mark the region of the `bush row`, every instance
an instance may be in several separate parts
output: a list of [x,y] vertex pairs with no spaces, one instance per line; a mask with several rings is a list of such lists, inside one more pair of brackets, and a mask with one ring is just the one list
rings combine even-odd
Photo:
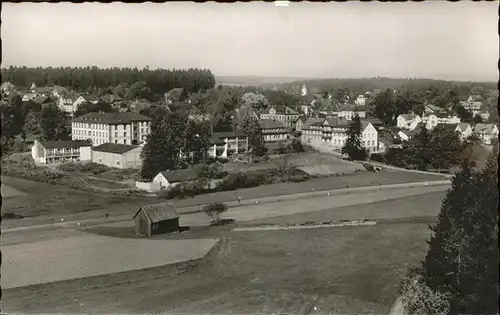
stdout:
[[197,180],[188,182],[183,182],[159,193],[159,197],[163,199],[181,198],[190,197],[205,193],[223,191],[230,191],[239,189],[256,187],[262,185],[285,182],[299,182],[304,181],[310,178],[310,176],[294,167],[291,167],[285,171],[282,171],[277,168],[256,171],[247,173],[243,172],[233,173],[226,176],[219,182],[215,188],[210,188],[207,179],[201,178]]
[[64,176],[64,173],[57,171],[52,170],[48,168],[36,167],[26,167],[25,165],[17,164],[12,164],[2,163],[2,175],[10,176],[23,179],[30,180],[38,182],[54,184],[58,183]]
[[109,170],[110,170],[110,168],[104,165],[92,162],[85,163],[81,163],[67,162],[69,163],[64,163],[58,166],[58,170],[65,172],[78,172],[87,174],[96,175],[103,173]]

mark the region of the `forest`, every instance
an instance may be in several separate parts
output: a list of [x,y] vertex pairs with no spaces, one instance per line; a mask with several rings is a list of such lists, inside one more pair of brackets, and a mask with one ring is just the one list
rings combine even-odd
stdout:
[[9,82],[15,85],[19,89],[23,87],[28,88],[33,82],[39,87],[57,85],[66,87],[78,92],[88,92],[98,94],[103,94],[103,91],[119,86],[126,88],[138,82],[144,82],[144,85],[151,90],[152,94],[162,94],[174,88],[183,88],[186,93],[190,93],[208,90],[215,86],[215,78],[211,71],[207,69],[189,69],[185,70],[171,69],[173,70],[159,69],[151,70],[147,68],[140,70],[136,68],[118,68],[78,67],[49,67],[45,68],[41,67],[32,68],[24,67],[11,67],[1,70],[2,78],[2,82]]

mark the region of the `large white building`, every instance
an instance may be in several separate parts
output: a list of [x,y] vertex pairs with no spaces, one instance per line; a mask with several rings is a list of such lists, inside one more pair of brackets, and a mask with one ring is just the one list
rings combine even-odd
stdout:
[[91,140],[94,146],[100,145],[106,143],[116,143],[132,145],[141,145],[145,143],[147,135],[151,133],[151,123],[152,119],[143,115],[134,112],[114,113],[98,113],[92,112],[73,119],[72,124],[72,140]]
[[397,127],[403,129],[410,130],[414,130],[417,126],[418,124],[422,122],[422,118],[418,115],[414,114],[402,114],[397,117]]
[[[302,127],[302,134],[301,139],[304,144],[315,144],[328,143],[335,149],[341,149],[345,144],[347,139],[348,121],[344,119],[334,118],[311,118],[306,121]],[[364,147],[371,152],[378,150],[378,133],[374,126],[370,123],[365,121],[361,121],[362,129],[362,138],[361,140]]]
[[41,141],[35,140],[34,144],[31,149],[32,156],[35,163],[44,164],[49,164],[66,162],[71,161],[75,162],[82,161],[87,161],[91,160],[91,143],[82,140],[78,141]]
[[294,129],[297,121],[299,117],[299,113],[296,111],[286,106],[285,106],[283,110],[278,110],[274,107],[270,107],[270,108],[263,111],[260,115],[260,119],[271,119],[278,120],[282,122],[289,128],[290,128]]
[[426,124],[426,129],[431,130],[432,130],[439,124],[450,124],[454,125],[456,124],[460,124],[461,122],[460,118],[455,115],[456,116],[450,116],[440,117],[433,114],[431,114],[423,117],[422,122]]

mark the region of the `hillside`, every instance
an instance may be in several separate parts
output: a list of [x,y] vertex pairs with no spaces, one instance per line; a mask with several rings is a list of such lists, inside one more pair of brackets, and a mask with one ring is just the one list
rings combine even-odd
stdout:
[[303,82],[305,80],[309,80],[304,78],[290,77],[275,77],[253,76],[216,76],[216,80],[217,84],[228,85],[254,86],[270,85],[274,86],[276,84],[288,82],[299,81]]

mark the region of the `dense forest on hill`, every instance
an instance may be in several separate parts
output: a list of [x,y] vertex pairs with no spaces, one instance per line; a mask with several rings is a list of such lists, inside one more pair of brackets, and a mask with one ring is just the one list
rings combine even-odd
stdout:
[[58,85],[71,88],[76,91],[86,91],[90,92],[100,88],[104,89],[121,85],[129,86],[137,82],[145,82],[145,84],[153,93],[160,94],[164,93],[174,88],[183,88],[188,93],[206,90],[214,87],[215,83],[215,78],[211,71],[207,69],[170,70],[162,69],[148,70],[150,69],[124,68],[119,68],[77,67],[59,67],[55,68],[51,67],[46,68],[40,67],[33,68],[23,67],[12,67],[1,69],[2,78],[2,82],[9,82],[13,84],[17,87],[29,87],[33,82],[39,87],[54,85]]

